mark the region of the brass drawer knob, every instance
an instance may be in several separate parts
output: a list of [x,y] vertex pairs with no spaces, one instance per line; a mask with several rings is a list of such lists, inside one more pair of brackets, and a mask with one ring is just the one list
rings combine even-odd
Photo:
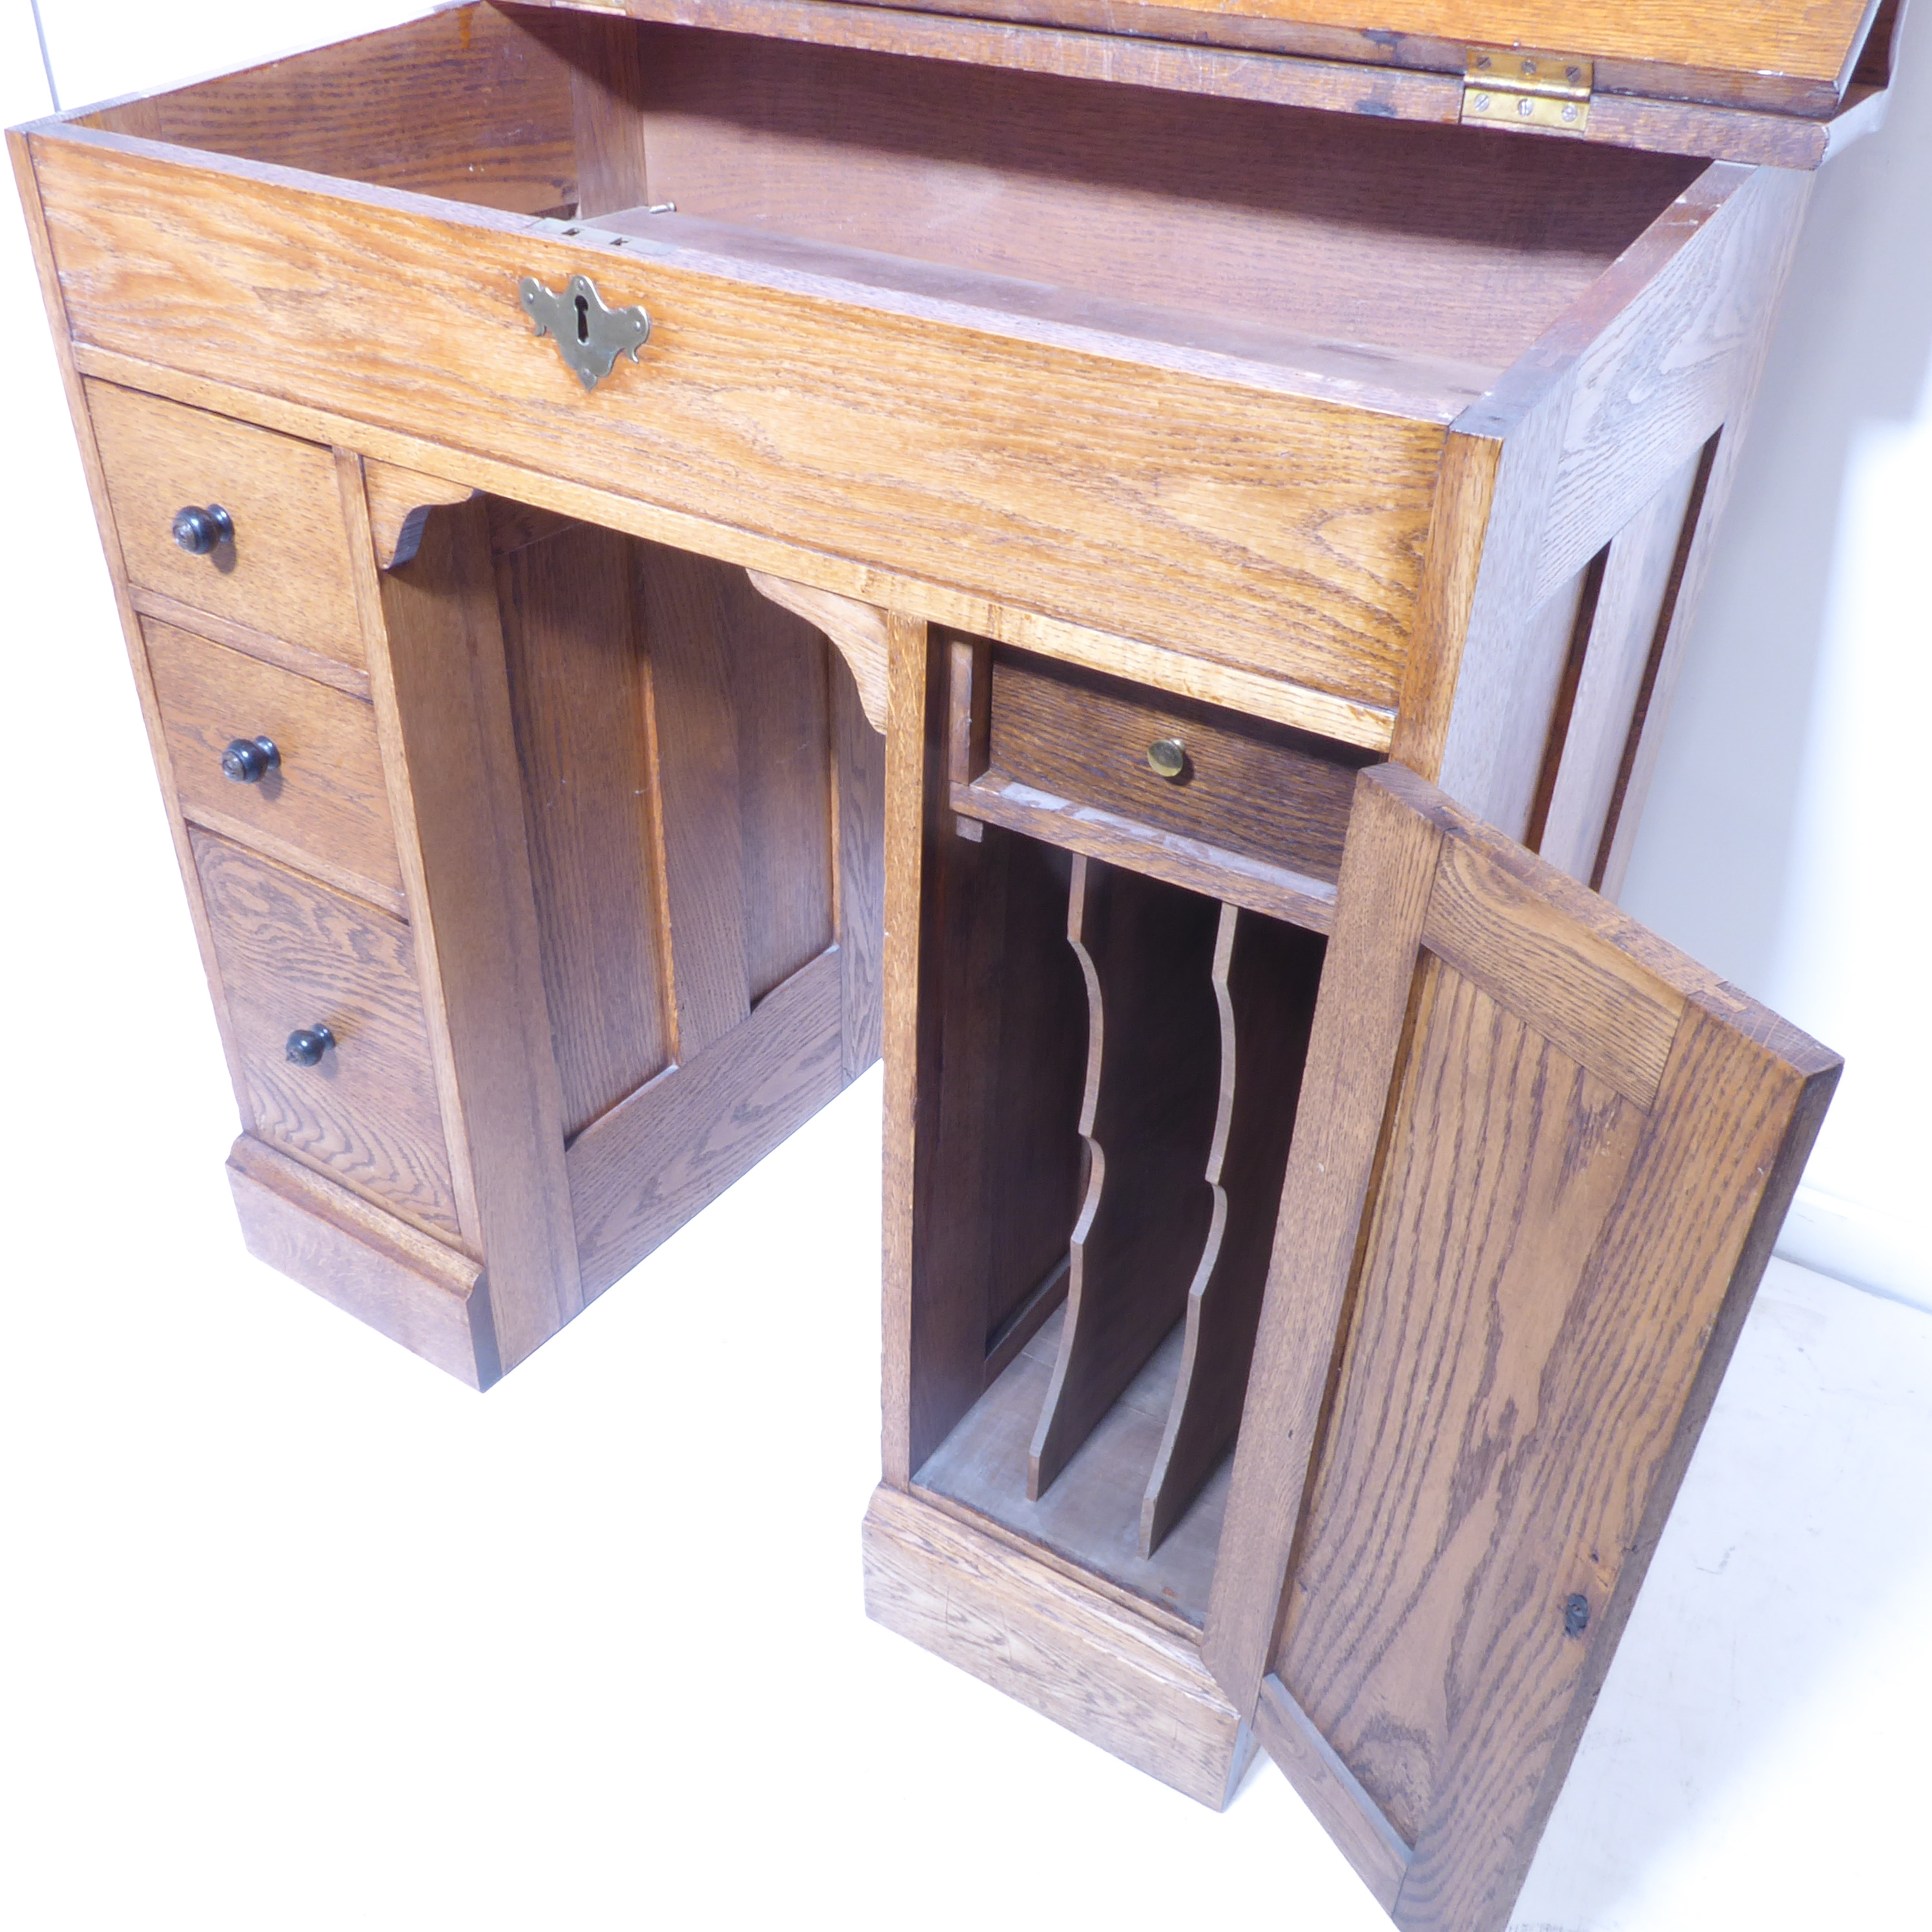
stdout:
[[171,533],[176,543],[185,551],[198,555],[208,554],[223,544],[233,542],[236,530],[232,516],[220,505],[212,504],[206,506],[187,506],[176,512],[171,522]]
[[320,1063],[327,1051],[337,1045],[332,1030],[324,1023],[297,1030],[289,1036],[285,1044],[285,1057],[291,1064],[312,1068]]
[[1178,738],[1167,737],[1154,740],[1148,748],[1146,758],[1148,766],[1156,776],[1169,781],[1178,780],[1186,771],[1186,759],[1184,746]]
[[264,736],[250,739],[238,738],[230,742],[224,751],[220,764],[224,775],[231,781],[244,784],[257,784],[271,772],[278,770],[281,761],[278,748],[272,740]]

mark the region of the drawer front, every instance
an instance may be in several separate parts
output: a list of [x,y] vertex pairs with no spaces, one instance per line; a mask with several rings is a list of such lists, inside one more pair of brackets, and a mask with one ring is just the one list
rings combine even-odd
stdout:
[[[153,620],[142,623],[177,794],[185,817],[334,881],[399,914],[406,909],[372,708],[366,702]],[[275,764],[256,776],[231,776],[238,761],[224,762],[230,745],[265,740],[274,748]],[[242,772],[259,769],[240,760]]]
[[[444,1238],[459,1237],[460,1228],[409,928],[399,920],[206,831],[196,831],[192,842],[258,1138],[283,1149]],[[292,1032],[326,1025],[335,1041],[314,1066],[292,1063],[286,1047]]]
[[[1272,364],[939,299],[868,293],[852,281],[748,265],[734,273],[716,254],[641,240],[626,251],[505,230],[507,217],[451,207],[446,215],[94,146],[79,136],[34,139],[34,160],[76,340],[402,431],[596,488],[632,489],[652,503],[1330,694],[1364,710],[1364,742],[1384,742],[1407,651],[1444,430],[1443,422],[1354,406]],[[612,308],[641,303],[653,321],[649,342],[588,394],[550,340],[535,335],[516,292],[526,275],[558,290],[582,272]]]
[[[361,667],[364,656],[350,565],[350,545],[331,452],[319,446],[152,396],[90,380],[85,386],[124,559],[130,581],[190,606]],[[182,548],[172,534],[175,517],[185,507],[225,509],[232,522],[233,537],[200,555]]]
[[[1356,773],[1373,755],[1274,724],[1003,648],[992,653],[986,748],[993,773],[1061,798],[1325,882],[1337,879]],[[1163,776],[1149,761],[1155,746],[1180,748],[1178,776]]]

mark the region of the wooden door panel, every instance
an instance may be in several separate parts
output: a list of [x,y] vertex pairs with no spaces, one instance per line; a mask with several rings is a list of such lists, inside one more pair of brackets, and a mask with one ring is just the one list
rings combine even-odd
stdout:
[[[1838,1060],[1399,767],[1382,766],[1361,780],[1304,1091],[1318,1114],[1298,1124],[1205,1643],[1207,1660],[1402,1926],[1414,1932],[1493,1932],[1504,1924],[1616,1646],[1837,1077]],[[1376,1040],[1357,1023],[1364,989],[1405,1016]],[[1333,1226],[1296,1226],[1304,1196]],[[1335,1080],[1353,1050],[1353,1084]]]

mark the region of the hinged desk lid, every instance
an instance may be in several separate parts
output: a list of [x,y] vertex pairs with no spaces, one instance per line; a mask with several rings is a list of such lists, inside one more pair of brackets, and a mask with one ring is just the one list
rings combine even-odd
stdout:
[[[1899,0],[940,0],[910,10],[998,18],[1113,33],[1198,41],[1441,73],[1464,74],[1480,51],[1555,56],[1558,70],[1582,66],[1598,91],[1823,117],[1839,107],[1868,40],[1876,47],[1888,39]],[[875,0],[874,4],[904,7],[905,0]]]

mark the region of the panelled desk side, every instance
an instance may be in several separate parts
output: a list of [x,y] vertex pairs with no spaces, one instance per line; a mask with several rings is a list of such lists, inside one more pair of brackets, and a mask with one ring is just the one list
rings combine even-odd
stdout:
[[[252,1247],[373,1326],[486,1388],[883,1052],[886,1064],[884,1480],[866,1516],[867,1607],[874,1616],[1210,1806],[1231,1796],[1258,1743],[1286,1772],[1399,1924],[1486,1932],[1502,1924],[1558,1787],[1827,1100],[1836,1060],[1622,920],[1613,898],[1627,859],[1809,190],[1810,176],[1741,160],[1594,160],[1510,136],[1367,134],[1623,184],[1630,228],[1485,368],[1450,353],[1383,358],[927,268],[703,206],[700,170],[669,221],[642,218],[681,164],[650,118],[639,50],[730,42],[568,10],[472,6],[149,101],[82,112],[8,135],[90,487],[244,1125],[230,1178]],[[1423,1444],[1418,1490],[1376,1460],[1362,1418],[1406,1373],[1506,1435],[1400,1310],[1480,1308],[1453,1268],[1420,1274],[1402,1219],[1466,1213],[1440,1138],[1456,1108],[1516,1105],[1506,1033],[1606,1162],[1585,1198],[1551,1181],[1532,1132],[1514,1184],[1527,1204],[1493,1257],[1502,1343],[1542,1376],[1558,1442],[1595,1434],[1612,1474],[1571,1502],[1531,1429],[1516,1445],[1535,1493],[1484,1478],[1493,1536],[1406,1553],[1416,1588],[1534,1603],[1471,1643],[1525,1659],[1502,1738],[1434,1735],[1425,1762],[1377,1743],[1375,1714],[1420,1736],[1402,1671],[1448,1683],[1474,1654],[1429,1651],[1420,1624],[1386,1633],[1396,1682],[1354,1653],[1307,1595],[1322,1576],[1373,1566],[1337,1527],[1364,1508],[1438,1508],[1445,1440]],[[613,302],[643,298],[650,345],[593,394],[508,299],[518,276],[595,278]],[[424,108],[420,172],[328,154],[328,111],[289,111],[323,79],[404,88]],[[873,44],[831,6],[753,8],[740,31],[823,44],[798,69],[858,87]],[[1131,1203],[1213,1189],[1203,1259],[1160,1281],[1135,1256],[1201,1242]],[[1681,1144],[1710,1250],[1693,1273],[1648,1175]],[[283,764],[264,780],[216,778],[229,731],[272,715]],[[178,495],[232,512],[244,535],[190,557],[166,535]],[[1641,1419],[1606,1410],[1591,1364],[1642,1365]],[[1605,1261],[1619,1240],[1661,1284],[1642,1305],[1616,1301]],[[1122,1017],[1186,1009],[1197,1044],[1164,1054]],[[466,92],[466,63],[493,62],[514,133]],[[1000,40],[1068,85],[1069,37]],[[340,1034],[291,1072],[279,1030],[328,1022]],[[1562,1287],[1561,1332],[1525,1311],[1523,1270]],[[495,184],[459,201],[466,141],[491,154]],[[945,29],[949,58],[996,63],[966,22]]]

